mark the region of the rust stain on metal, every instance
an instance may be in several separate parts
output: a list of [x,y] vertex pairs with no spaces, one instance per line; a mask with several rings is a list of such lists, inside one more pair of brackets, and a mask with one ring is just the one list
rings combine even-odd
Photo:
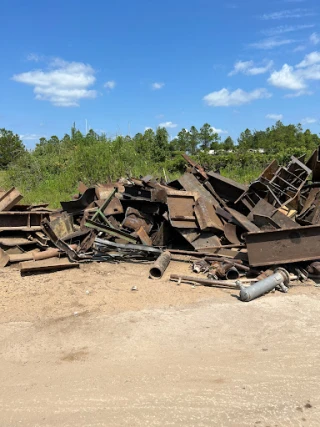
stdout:
[[153,221],[152,217],[148,215],[133,208],[128,208],[126,212],[126,216],[122,224],[122,226],[131,230],[137,231],[142,227],[144,228],[147,234],[149,234],[153,226]]
[[229,223],[226,223],[224,226],[224,232],[225,236],[229,242],[238,245],[240,245],[240,242],[237,235],[237,226],[233,224]]
[[8,211],[18,203],[23,197],[17,189],[13,187],[8,191],[0,196],[0,211]]
[[145,228],[142,225],[137,231],[137,235],[142,243],[145,245],[150,246],[152,246],[152,241],[151,239],[146,232]]
[[59,217],[55,219],[50,222],[51,226],[57,237],[62,238],[73,233],[74,232],[73,225],[73,217],[64,212]]
[[221,246],[221,243],[219,237],[212,232],[202,232],[198,238],[192,242],[192,245],[197,251],[206,250],[206,248],[217,247]]
[[320,225],[313,226],[298,227],[294,229],[284,229],[255,233],[248,233],[246,236],[246,242],[249,260],[250,265],[254,267],[261,266],[275,265],[315,260],[320,259]]
[[198,164],[194,161],[188,156],[186,154],[182,154],[183,158],[201,175],[203,179],[207,180],[208,179],[208,175],[207,174],[201,165]]
[[194,212],[195,201],[194,196],[182,191],[177,191],[169,192],[167,201],[170,219],[171,225],[177,228],[197,228],[196,219]]
[[[103,212],[105,216],[115,215],[124,213],[124,210],[120,200],[116,197],[113,197],[106,207]],[[98,207],[100,208],[103,206],[104,202],[104,200],[96,200],[95,202]]]
[[67,259],[45,259],[47,260],[32,261],[20,262],[20,270],[22,275],[27,273],[38,272],[55,271],[74,268],[79,268],[79,263],[71,262]]
[[0,231],[12,231],[16,230],[23,231],[40,231],[42,228],[41,224],[44,218],[49,218],[49,212],[38,212],[40,211],[32,212],[5,211],[7,212],[0,212]]
[[231,208],[225,207],[226,210],[231,214],[235,221],[245,229],[248,231],[254,232],[258,232],[259,230],[259,228],[254,224],[245,216],[239,212]]
[[194,207],[195,214],[199,224],[201,230],[213,229],[223,231],[223,225],[220,219],[217,215],[213,206],[208,199],[202,196],[196,200],[195,209]]
[[198,195],[203,197],[211,203],[214,207],[218,207],[219,203],[213,195],[206,189],[204,187],[193,174],[189,173],[185,173],[185,174],[181,176],[178,180],[181,185],[185,190],[189,192],[198,193]]

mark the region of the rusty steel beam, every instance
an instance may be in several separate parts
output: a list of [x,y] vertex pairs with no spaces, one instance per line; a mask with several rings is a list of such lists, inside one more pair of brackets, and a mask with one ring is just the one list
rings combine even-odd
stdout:
[[208,178],[208,176],[204,169],[203,169],[201,165],[198,164],[188,156],[186,154],[182,154],[183,157],[186,161],[188,163],[201,175],[203,179],[207,180]]
[[81,266],[77,263],[71,262],[67,259],[60,259],[55,258],[51,259],[48,259],[36,261],[28,261],[20,263],[20,271],[22,275],[29,273],[44,272],[51,271],[55,271],[73,268],[78,268]]
[[259,228],[254,224],[245,216],[239,212],[231,208],[225,207],[225,208],[232,216],[235,221],[246,230],[252,232],[258,232],[259,230]]
[[0,196],[0,211],[8,211],[18,203],[23,197],[17,189],[13,187],[8,191]]
[[206,189],[204,187],[192,173],[185,173],[185,174],[181,176],[178,180],[181,185],[186,191],[191,192],[195,192],[199,194],[199,196],[203,197],[215,207],[215,208],[219,206],[219,203],[211,193]]
[[42,229],[41,224],[44,218],[49,218],[49,212],[44,212],[38,211],[34,212],[30,211],[30,212],[25,211],[21,212],[17,211],[7,211],[3,212],[0,212],[0,231],[15,231],[13,230],[22,231],[39,231]]
[[201,230],[215,229],[216,230],[223,231],[223,225],[220,219],[217,215],[213,206],[209,200],[202,196],[200,196],[196,201],[195,210],[194,208],[195,213],[199,226]]
[[269,231],[254,233],[248,233],[246,236],[246,241],[250,266],[256,267],[261,266],[277,265],[307,261],[320,259],[320,225],[313,226],[299,227],[292,229],[284,229]]

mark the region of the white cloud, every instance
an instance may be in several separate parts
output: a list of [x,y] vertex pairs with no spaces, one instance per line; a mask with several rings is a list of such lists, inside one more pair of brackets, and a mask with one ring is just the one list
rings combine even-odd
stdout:
[[312,124],[317,122],[319,121],[315,118],[307,117],[303,119],[302,119],[301,123],[304,124]]
[[166,122],[161,123],[160,122],[159,127],[168,128],[176,128],[177,126],[178,125],[170,121],[168,121]]
[[34,86],[35,99],[48,101],[57,106],[69,107],[70,106],[79,106],[80,99],[96,98],[97,92],[88,88],[93,85],[95,81],[95,70],[89,65],[78,62],[68,62],[58,58],[49,63],[49,67],[45,70],[41,69],[14,75],[12,78],[14,81]]
[[107,81],[104,85],[104,87],[111,90],[115,88],[116,84],[117,83],[113,80],[109,81]]
[[154,90],[158,90],[162,89],[165,85],[165,83],[161,82],[155,82],[153,83],[152,84],[152,89]]
[[238,89],[232,92],[225,88],[224,88],[219,91],[212,92],[202,98],[208,106],[212,106],[216,107],[221,106],[226,106],[240,105],[244,104],[249,103],[254,100],[265,98],[269,98],[272,96],[266,89],[262,88],[256,89],[251,92],[246,92],[241,89]]
[[281,46],[291,44],[296,42],[295,40],[289,39],[268,38],[267,38],[258,42],[250,44],[249,46],[258,49],[268,50]]
[[320,37],[318,33],[314,32],[310,37],[310,42],[315,45],[319,44],[320,42]]
[[22,134],[21,136],[20,134],[20,139],[25,141],[30,140],[38,140],[42,137],[46,137],[44,135],[32,134]]
[[281,114],[267,114],[266,117],[267,119],[276,120],[276,121],[281,120],[283,119],[283,115]]
[[305,56],[305,58],[300,63],[296,65],[296,68],[303,68],[308,67],[315,64],[320,63],[320,52],[315,51]]
[[223,130],[219,128],[214,128],[216,127],[212,126],[211,129],[214,133],[221,134],[228,134],[228,131],[227,130]]
[[262,30],[262,33],[267,36],[275,36],[280,35],[285,33],[294,32],[302,30],[309,29],[315,27],[315,25],[313,24],[308,24],[304,25],[290,25],[292,26],[286,25],[282,25],[265,30]]
[[268,83],[272,85],[283,89],[300,90],[304,89],[306,86],[302,78],[297,75],[292,67],[287,64],[284,64],[281,70],[273,72],[269,78]]
[[266,73],[273,65],[273,61],[271,61],[265,62],[265,65],[260,67],[254,66],[254,62],[252,60],[250,61],[239,61],[235,63],[234,68],[228,75],[231,76],[236,75],[234,74],[242,73],[246,75],[256,75]]
[[308,9],[298,8],[289,10],[284,10],[277,12],[262,15],[261,18],[264,20],[276,20],[292,18],[300,18],[310,16],[314,16],[315,14],[312,10]]
[[313,93],[313,92],[305,90],[301,90],[297,92],[291,93],[284,95],[285,98],[294,98],[306,95],[312,95]]
[[311,66],[303,69],[298,70],[297,73],[300,76],[304,79],[309,80],[320,80],[320,64],[315,64]]

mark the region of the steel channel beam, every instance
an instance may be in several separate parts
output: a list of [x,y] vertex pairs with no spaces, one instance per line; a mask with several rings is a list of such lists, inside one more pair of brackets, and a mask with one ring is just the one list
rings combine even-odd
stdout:
[[294,229],[284,229],[254,233],[248,233],[246,236],[246,242],[250,266],[256,267],[260,266],[277,265],[300,262],[320,259],[320,225],[313,226],[298,227]]

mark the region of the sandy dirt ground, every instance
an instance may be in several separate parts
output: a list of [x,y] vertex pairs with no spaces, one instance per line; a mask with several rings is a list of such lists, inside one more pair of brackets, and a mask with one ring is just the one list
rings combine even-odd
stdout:
[[251,426],[259,427],[320,426],[320,289],[313,286],[293,287],[288,294],[273,293],[250,303],[242,303],[237,298],[238,291],[179,285],[168,280],[169,274],[178,271],[189,273],[187,264],[172,262],[162,281],[152,281],[147,278],[148,265],[128,264],[115,265],[107,264],[84,265],[80,269],[21,278],[16,268],[0,269],[0,342],[0,426],[48,427],[155,426]]

